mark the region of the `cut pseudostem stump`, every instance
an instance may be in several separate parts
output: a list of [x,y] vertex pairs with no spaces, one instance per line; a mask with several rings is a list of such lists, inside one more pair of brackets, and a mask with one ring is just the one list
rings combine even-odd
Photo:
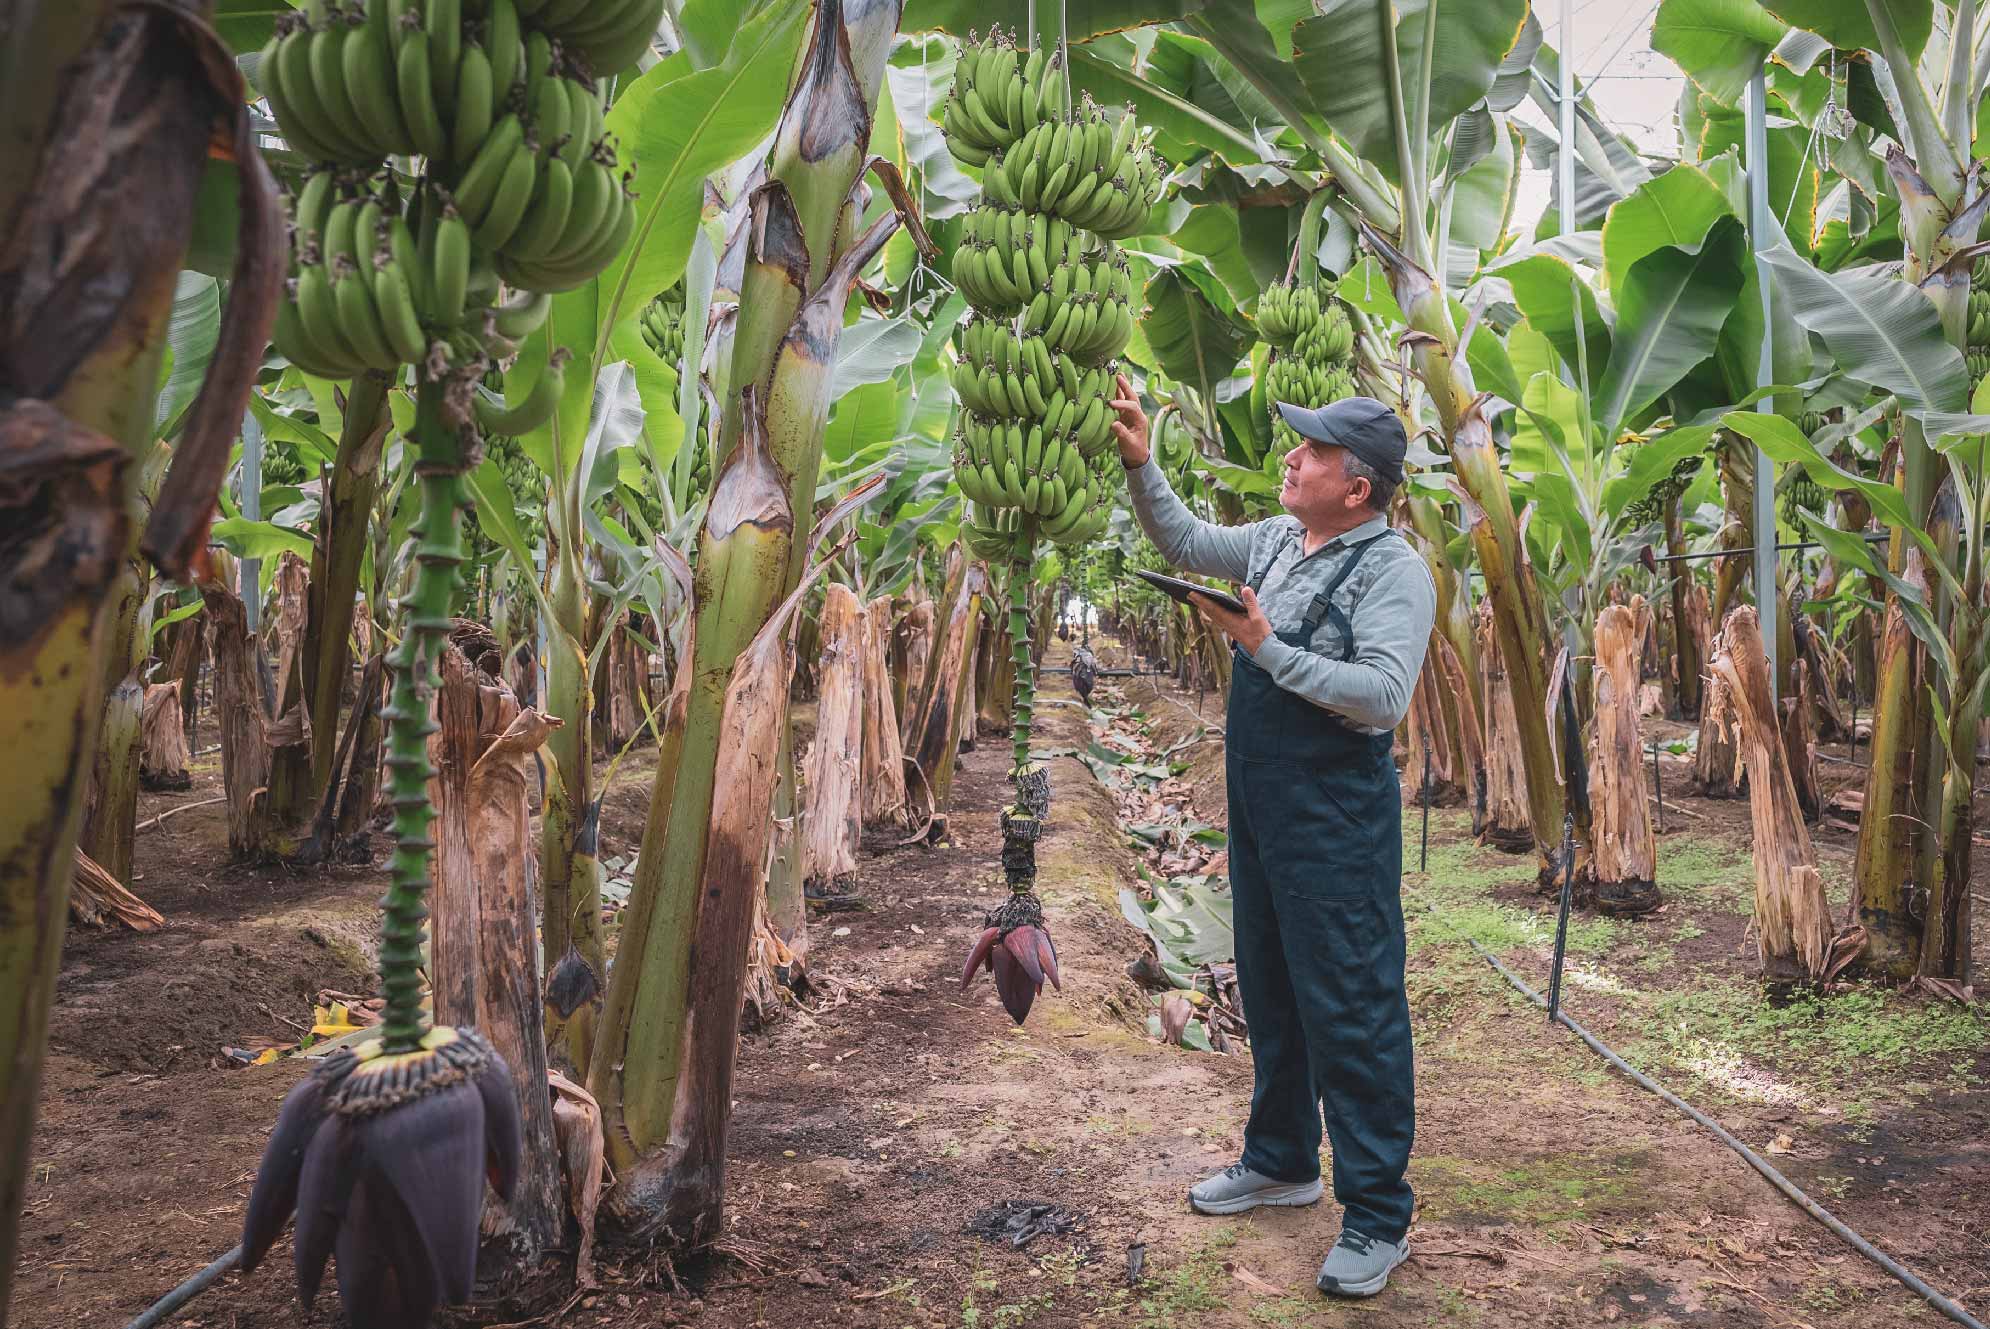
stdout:
[[[859,783],[864,743],[864,664],[868,635],[866,616],[855,593],[845,584],[829,585],[820,616],[819,689],[816,732],[804,764],[803,850],[806,882],[815,888],[846,893],[855,882],[862,818]],[[789,921],[775,918],[777,930]]]
[[879,595],[864,610],[863,701],[861,778],[862,815],[864,823],[904,825],[906,797],[902,742],[889,663],[893,616],[892,597]]
[[1734,702],[1749,769],[1749,793],[1756,887],[1755,914],[1759,954],[1765,979],[1777,984],[1817,983],[1824,975],[1831,939],[1828,909],[1808,830],[1799,809],[1773,707],[1766,655],[1754,608],[1742,605],[1728,615],[1713,668],[1715,678],[1725,683]]
[[1592,818],[1589,862],[1599,911],[1615,916],[1648,913],[1662,902],[1655,880],[1656,846],[1646,794],[1645,769],[1638,728],[1639,650],[1647,624],[1643,598],[1634,596],[1632,606],[1609,605],[1599,614],[1595,629],[1595,662],[1592,670],[1595,718],[1589,765]]
[[1492,606],[1481,601],[1477,631],[1483,695],[1486,699],[1484,750],[1486,767],[1482,838],[1493,847],[1520,854],[1535,844],[1529,817],[1524,759],[1518,740],[1518,719],[1498,637],[1494,629]]

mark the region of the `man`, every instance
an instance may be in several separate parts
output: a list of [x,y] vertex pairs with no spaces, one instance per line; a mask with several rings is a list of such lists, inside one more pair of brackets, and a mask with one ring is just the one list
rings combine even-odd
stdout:
[[1407,438],[1393,411],[1365,396],[1311,410],[1280,403],[1276,409],[1303,440],[1285,456],[1280,502],[1287,514],[1236,528],[1201,522],[1175,496],[1151,455],[1148,422],[1126,377],[1120,376],[1114,427],[1136,517],[1163,557],[1179,568],[1240,582],[1244,613],[1230,612],[1201,595],[1190,601],[1235,644],[1226,736],[1229,859],[1240,986],[1256,1079],[1240,1162],[1190,1188],[1190,1206],[1201,1214],[1236,1214],[1262,1205],[1303,1206],[1319,1200],[1322,1105],[1344,1225],[1319,1274],[1318,1287],[1336,1296],[1374,1296],[1406,1257],[1413,1196],[1405,1178],[1414,1127],[1411,1027],[1404,983],[1405,943],[1400,894],[1401,804],[1390,735],[1407,710],[1433,623],[1436,590],[1421,557],[1386,523],[1386,508],[1402,478]]

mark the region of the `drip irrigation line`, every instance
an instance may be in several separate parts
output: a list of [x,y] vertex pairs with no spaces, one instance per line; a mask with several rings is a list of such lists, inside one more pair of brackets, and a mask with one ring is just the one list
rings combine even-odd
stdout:
[[152,1329],[162,1323],[195,1297],[236,1267],[242,1257],[242,1247],[238,1244],[167,1294],[130,1322],[126,1329]]
[[135,826],[133,833],[158,825],[172,816],[184,811],[226,802],[228,796],[222,795],[201,800],[179,804]]
[[[1754,546],[1740,548],[1694,553],[1654,555],[1651,561],[1655,563],[1686,562],[1718,559],[1751,555],[1756,551]],[[1799,542],[1778,543],[1775,547],[1777,552],[1787,552],[1823,548],[1820,542]],[[1871,543],[1886,541],[1892,538],[1889,531],[1859,533],[1860,537]]]
[[[1712,1118],[1660,1083],[1631,1066],[1618,1053],[1562,1010],[1553,1010],[1550,1018],[1565,1026],[1616,1070],[1705,1128],[1793,1202],[1863,1256],[1887,1272],[1930,1305],[1966,1329],[1990,1329],[1953,1300],[1935,1289],[1813,1200],[1790,1179]],[[1549,999],[1536,992],[1475,938],[1459,933],[1460,937],[1501,976],[1537,1006],[1548,1008]],[[1427,912],[1442,918],[1435,905],[1424,902]]]

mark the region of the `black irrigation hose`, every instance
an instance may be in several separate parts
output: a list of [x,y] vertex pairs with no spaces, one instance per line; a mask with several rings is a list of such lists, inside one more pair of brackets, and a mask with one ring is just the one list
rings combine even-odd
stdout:
[[127,1329],[152,1329],[162,1323],[195,1297],[236,1267],[242,1256],[242,1247],[238,1244],[170,1292],[128,1324]]
[[[1709,1116],[1634,1067],[1565,1012],[1556,1011],[1553,1018],[1571,1030],[1610,1065],[1708,1130],[1792,1201],[1862,1255],[1886,1271],[1937,1310],[1968,1329],[1986,1329],[1985,1325],[1953,1300],[1940,1293],[1815,1202],[1791,1180]],[[1547,1007],[1548,1000],[1531,988],[1477,940],[1458,934],[1496,971],[1537,1006]],[[1426,910],[1437,916],[1436,906],[1425,903]]]

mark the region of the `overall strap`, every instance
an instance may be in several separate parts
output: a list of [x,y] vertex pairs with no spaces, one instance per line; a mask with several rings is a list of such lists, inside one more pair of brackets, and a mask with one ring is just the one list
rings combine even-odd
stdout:
[[1351,623],[1344,612],[1332,603],[1332,598],[1355,569],[1371,546],[1392,534],[1393,530],[1387,530],[1351,547],[1349,555],[1323,592],[1315,596],[1302,621],[1305,636],[1309,645],[1322,621],[1331,622],[1341,633],[1343,641],[1342,661],[1352,660],[1354,653],[1354,637]]
[[[1263,561],[1255,566],[1247,566],[1247,575],[1245,583],[1256,594],[1262,594],[1262,584],[1283,546],[1283,541],[1262,540],[1253,542],[1254,546],[1250,552],[1250,558],[1254,559],[1262,557]],[[1261,556],[1259,552],[1258,545],[1265,546]]]

